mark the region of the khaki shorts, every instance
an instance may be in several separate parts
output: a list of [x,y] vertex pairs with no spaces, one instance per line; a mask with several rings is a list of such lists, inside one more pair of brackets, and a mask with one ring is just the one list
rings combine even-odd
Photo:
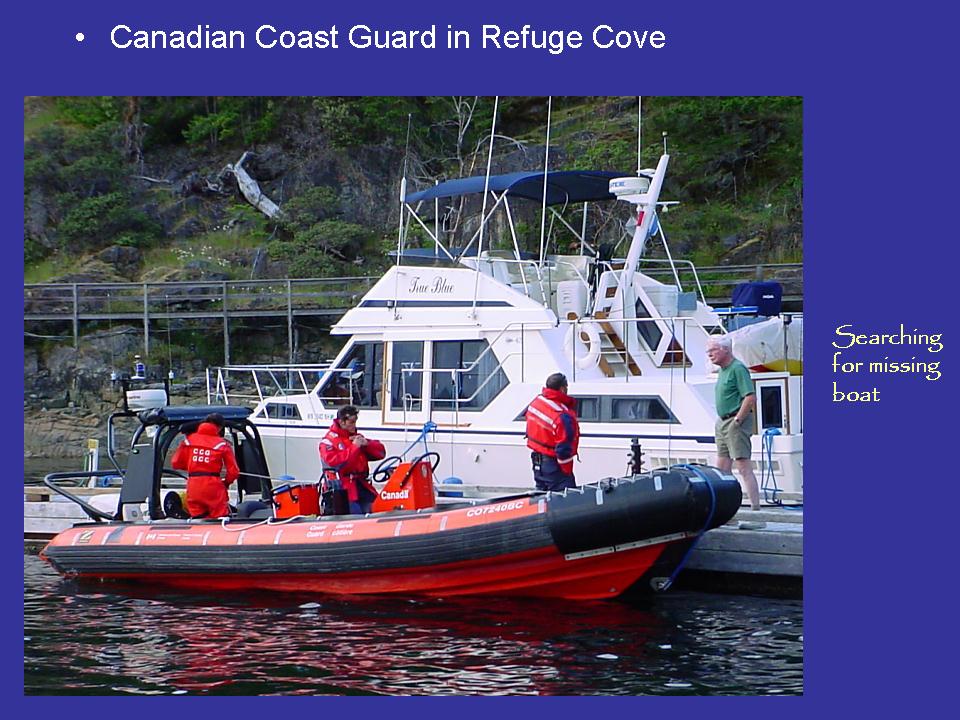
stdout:
[[754,417],[752,412],[746,416],[742,425],[737,426],[734,416],[725,420],[718,419],[715,426],[715,436],[718,456],[735,460],[750,459],[752,450],[750,440],[754,423]]

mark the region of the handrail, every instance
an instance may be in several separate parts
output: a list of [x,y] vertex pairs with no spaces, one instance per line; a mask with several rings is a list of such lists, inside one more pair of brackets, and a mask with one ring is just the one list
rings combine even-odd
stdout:
[[317,300],[328,299],[321,306],[337,307],[347,304],[371,287],[379,279],[373,276],[334,278],[213,281],[176,281],[157,283],[46,283],[24,284],[25,316],[45,316],[62,311],[64,305],[72,307],[74,314],[83,318],[149,316],[162,319],[218,311],[226,300],[232,313],[269,312],[299,312],[318,307]]
[[492,272],[493,263],[510,264],[514,264],[519,266],[520,281],[524,284],[524,294],[527,298],[531,297],[527,283],[526,273],[524,271],[525,266],[529,266],[534,270],[541,295],[545,300],[548,296],[547,290],[544,286],[543,275],[543,266],[537,261],[525,259],[491,257],[489,255],[480,257],[474,256],[461,258],[461,263],[469,267],[473,266],[473,269],[477,272],[483,272],[480,268],[482,263],[490,263]]
[[653,263],[668,264],[673,271],[676,282],[676,287],[683,293],[683,289],[676,271],[676,265],[688,265],[692,271],[697,288],[699,292],[701,301],[705,304],[707,304],[706,298],[701,284],[696,266],[689,260],[671,260],[651,258],[641,258],[639,263]]
[[[488,263],[492,266],[495,263],[518,265],[520,269],[520,280],[525,285],[524,295],[530,297],[529,289],[527,288],[526,275],[523,270],[525,266],[530,266],[536,274],[541,294],[546,304],[549,296],[547,290],[555,284],[550,272],[557,270],[563,265],[570,267],[583,287],[589,290],[589,284],[575,264],[566,260],[555,259],[546,261],[542,264],[537,261],[525,259],[492,257],[488,255],[480,257],[478,263],[476,258],[466,258],[472,263],[476,263],[478,272],[481,263]],[[544,270],[546,270],[547,280],[547,287],[544,287]]]
[[[581,324],[617,323],[640,322],[662,322],[669,325],[693,323],[698,328],[703,331],[704,335],[708,337],[713,334],[695,317],[691,316],[660,316],[641,318],[636,317],[618,318],[597,318],[589,317],[579,318],[575,320],[562,320],[558,321],[560,325]],[[722,324],[719,324],[715,327],[722,328]]]
[[97,522],[115,520],[114,516],[104,512],[94,507],[75,495],[58,486],[54,481],[72,479],[80,480],[100,477],[115,476],[117,472],[110,470],[100,470],[96,471],[59,472],[47,474],[42,483],[55,492],[81,507],[87,515]]
[[[243,287],[268,289],[273,286],[286,285],[288,278],[262,280],[190,281],[107,283],[88,282],[72,283],[23,283],[25,294],[30,290],[62,290],[64,295],[49,300],[70,301],[73,288],[99,290],[137,290],[136,299],[141,300],[143,288],[161,290],[165,289],[198,287],[216,289],[219,297],[225,282],[228,289]],[[723,273],[728,274],[755,273],[759,270],[803,270],[803,263],[758,263],[752,264],[717,266],[702,266],[696,269],[699,274]],[[355,285],[360,281],[375,281],[380,278],[373,276],[346,276],[333,278],[289,278],[290,285],[294,286],[347,284]],[[666,260],[654,258],[641,258],[640,263],[670,263]],[[179,296],[169,300],[179,302],[190,302],[192,298]],[[693,265],[690,260],[674,260],[674,264]],[[314,293],[294,293],[295,296],[310,297]],[[162,300],[164,294],[158,293],[153,299]],[[492,260],[508,261],[508,258],[488,258]],[[537,264],[534,260],[523,260],[519,262]],[[196,300],[210,300],[205,295]],[[733,281],[722,281],[726,284]]]
[[[234,392],[233,396],[240,399],[261,402],[267,397],[285,397],[294,389],[279,381],[278,374],[297,374],[304,394],[308,394],[318,385],[329,370],[337,370],[329,363],[311,364],[226,365],[207,369],[207,396],[208,402],[221,397],[228,403],[230,394],[226,386],[227,376],[232,372],[250,373],[256,388],[256,396],[244,393]],[[277,391],[268,396],[261,385],[258,373],[266,373]],[[324,373],[315,385],[308,386],[304,373]],[[209,378],[212,371],[216,372],[215,390],[211,394]]]
[[75,286],[79,288],[114,289],[135,288],[139,290],[145,286],[149,288],[186,287],[208,286],[220,290],[226,282],[228,287],[241,286],[265,287],[282,284],[289,282],[295,285],[320,284],[333,284],[342,283],[353,284],[360,280],[379,280],[377,276],[345,276],[329,278],[282,278],[258,280],[206,280],[184,281],[140,282],[88,282],[66,283],[24,283],[24,289],[61,288],[71,288]]

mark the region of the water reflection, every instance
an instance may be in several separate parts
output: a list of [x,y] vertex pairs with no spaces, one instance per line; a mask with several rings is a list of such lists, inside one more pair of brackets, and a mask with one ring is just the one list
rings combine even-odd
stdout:
[[802,611],[801,602],[674,592],[648,601],[567,603],[529,600],[352,598],[259,594],[206,597],[107,585],[84,585],[61,579],[36,556],[25,555],[25,693],[34,694],[399,695],[596,694],[796,694],[802,692]]

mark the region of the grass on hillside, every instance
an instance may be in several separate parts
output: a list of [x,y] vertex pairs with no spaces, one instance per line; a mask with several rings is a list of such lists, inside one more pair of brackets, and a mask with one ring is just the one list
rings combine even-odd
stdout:
[[24,267],[24,284],[34,284],[50,282],[53,278],[75,271],[77,264],[77,257],[67,257],[57,254]]
[[[195,239],[177,241],[172,244],[148,249],[144,254],[143,267],[151,276],[161,277],[166,273],[181,269],[191,261],[205,261],[220,268],[236,279],[246,279],[247,268],[233,268],[222,256],[232,251],[255,249],[264,245],[261,239],[226,231],[213,231]],[[34,284],[51,282],[53,278],[81,270],[80,259],[75,256],[66,256],[58,253],[26,266],[24,270],[24,284]]]

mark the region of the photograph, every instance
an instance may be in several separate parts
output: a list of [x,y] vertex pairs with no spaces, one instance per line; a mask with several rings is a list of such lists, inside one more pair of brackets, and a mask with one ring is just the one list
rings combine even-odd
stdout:
[[715,95],[618,96],[264,95],[29,95],[23,97],[24,565],[23,695],[354,696],[795,696],[804,695],[804,95]]

